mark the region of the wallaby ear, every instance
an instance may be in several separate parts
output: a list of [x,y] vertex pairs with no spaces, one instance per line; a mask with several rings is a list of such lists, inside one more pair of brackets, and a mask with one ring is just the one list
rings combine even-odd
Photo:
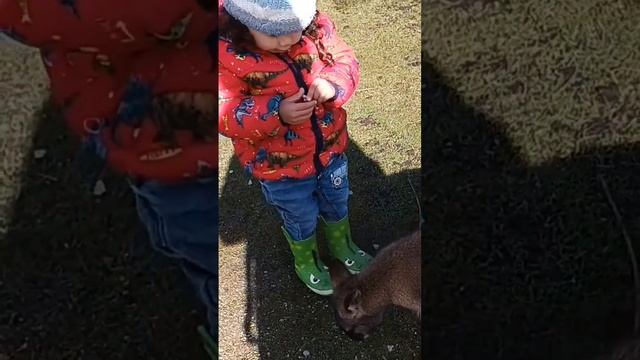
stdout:
[[351,275],[345,266],[341,262],[334,259],[334,260],[330,261],[328,265],[332,283],[334,289],[336,288],[345,281],[349,279]]
[[361,308],[361,304],[362,294],[360,289],[359,288],[355,288],[351,290],[351,292],[345,297],[345,301],[344,305],[347,310],[351,312],[357,312]]

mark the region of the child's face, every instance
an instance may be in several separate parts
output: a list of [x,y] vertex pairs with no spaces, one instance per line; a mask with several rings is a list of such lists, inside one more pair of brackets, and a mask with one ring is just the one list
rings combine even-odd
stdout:
[[274,53],[283,53],[287,51],[295,44],[300,41],[303,32],[296,32],[279,36],[273,36],[253,30],[254,29],[249,29],[249,30],[255,41],[257,47],[262,50]]

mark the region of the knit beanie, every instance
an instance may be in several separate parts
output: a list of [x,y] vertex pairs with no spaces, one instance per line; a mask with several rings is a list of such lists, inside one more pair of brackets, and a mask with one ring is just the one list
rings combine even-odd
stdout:
[[316,11],[316,0],[223,0],[223,6],[230,15],[249,28],[256,31],[273,36],[279,36],[296,32],[302,31],[308,27],[314,18]]

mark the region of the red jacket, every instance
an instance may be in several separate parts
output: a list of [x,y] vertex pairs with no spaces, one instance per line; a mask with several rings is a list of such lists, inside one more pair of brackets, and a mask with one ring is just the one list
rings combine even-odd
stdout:
[[170,182],[176,182],[217,170],[217,131],[213,132],[213,141],[195,140],[189,131],[177,130],[175,145],[167,145],[156,141],[157,121],[148,117],[148,101],[156,94],[171,92],[216,92],[215,61],[213,52],[217,22],[215,10],[207,11],[194,0],[0,0],[0,31],[19,41],[41,49],[44,63],[50,78],[53,101],[63,108],[66,122],[72,131],[91,143],[115,170],[136,178]]
[[[345,152],[348,140],[345,111],[342,107],[351,97],[359,83],[359,65],[351,48],[337,35],[335,26],[327,15],[321,14],[318,19],[319,28],[319,44],[328,54],[323,61],[319,57],[318,47],[311,38],[303,37],[301,42],[293,46],[284,56],[262,51],[239,51],[226,39],[219,39],[219,111],[218,128],[221,134],[231,138],[237,155],[244,167],[256,177],[263,180],[278,180],[286,178],[303,178],[314,175],[326,165],[334,154]],[[300,87],[306,87],[318,76],[334,84],[337,90],[336,99],[316,107],[315,116],[307,122],[299,125],[289,125],[281,121],[278,115],[279,101],[296,93]]]

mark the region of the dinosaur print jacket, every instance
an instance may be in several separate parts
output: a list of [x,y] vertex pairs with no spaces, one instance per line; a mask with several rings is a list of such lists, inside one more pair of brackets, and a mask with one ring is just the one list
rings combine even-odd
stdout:
[[[218,131],[223,135],[232,139],[236,155],[247,171],[260,180],[300,179],[318,174],[329,162],[332,157],[346,150],[348,139],[346,123],[347,115],[342,107],[351,97],[359,83],[360,67],[352,49],[337,35],[335,25],[326,14],[319,13],[317,41],[305,36],[285,54],[277,54],[261,51],[249,51],[236,49],[230,41],[222,37],[218,40],[219,63],[219,108]],[[336,98],[316,107],[310,120],[299,125],[289,125],[280,120],[278,113],[280,101],[296,93],[301,87],[307,90],[309,85],[318,76],[333,84],[336,90]]]
[[[151,180],[168,183],[180,182],[190,178],[211,176],[217,172],[217,126],[212,112],[208,120],[200,118],[202,128],[209,126],[211,135],[207,139],[199,138],[189,128],[194,124],[181,124],[179,118],[153,117],[151,102],[154,96],[174,92],[200,92],[212,95],[213,111],[217,111],[215,101],[215,53],[217,20],[213,0],[0,0],[0,32],[18,41],[40,49],[44,65],[50,78],[52,101],[61,108],[68,127],[83,140],[79,158],[85,160],[82,169],[94,173],[91,181],[95,181],[106,166],[137,180]],[[167,141],[159,136],[166,133],[169,127],[174,139]]]

